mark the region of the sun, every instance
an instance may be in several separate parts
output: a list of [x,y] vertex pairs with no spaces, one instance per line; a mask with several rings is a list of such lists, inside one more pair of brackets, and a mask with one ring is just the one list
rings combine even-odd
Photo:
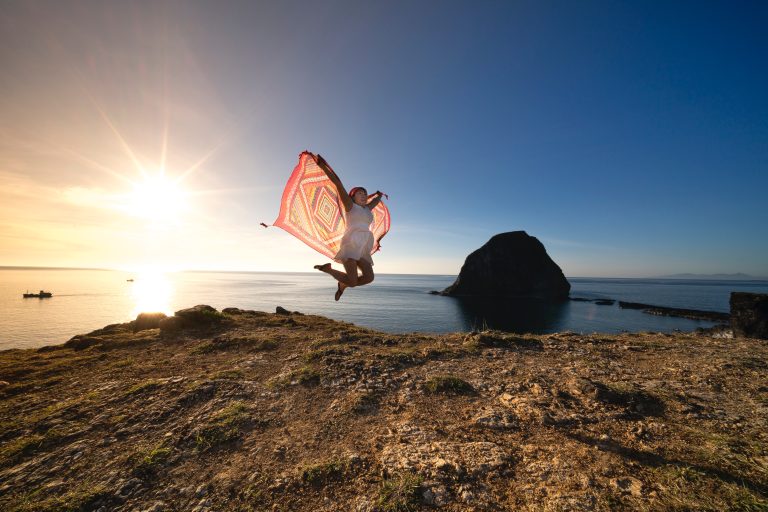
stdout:
[[133,191],[129,194],[126,209],[131,215],[160,223],[173,223],[179,220],[180,216],[187,206],[187,195],[177,182],[162,173],[151,175],[146,175],[143,181],[134,184]]

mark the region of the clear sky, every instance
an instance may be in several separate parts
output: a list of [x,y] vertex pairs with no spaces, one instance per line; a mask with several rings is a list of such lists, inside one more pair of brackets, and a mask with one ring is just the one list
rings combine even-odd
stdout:
[[324,154],[348,187],[359,185],[388,192],[393,228],[374,258],[378,272],[457,274],[467,254],[501,231],[524,230],[540,239],[567,276],[650,276],[683,272],[768,274],[768,2],[472,1],[180,2],[26,1],[4,1],[0,13],[0,265],[139,267],[304,271],[324,259],[280,229],[258,227],[276,218],[282,189],[302,149]]

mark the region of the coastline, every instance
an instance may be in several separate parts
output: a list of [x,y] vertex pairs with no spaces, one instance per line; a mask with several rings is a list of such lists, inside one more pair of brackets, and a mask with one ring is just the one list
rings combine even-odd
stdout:
[[0,351],[0,405],[4,418],[0,435],[0,503],[7,510],[54,510],[61,508],[96,510],[245,510],[275,507],[279,510],[413,510],[438,507],[445,510],[573,508],[610,509],[765,507],[767,486],[765,450],[768,428],[768,344],[765,340],[719,338],[703,333],[550,334],[518,335],[491,331],[434,335],[384,333],[312,315],[198,308],[168,319],[144,317],[132,323],[111,325],[52,348]]
[[[307,313],[321,315],[391,333],[427,332],[440,333],[468,330],[484,326],[495,329],[514,332],[554,333],[563,331],[613,333],[625,331],[686,332],[712,327],[716,322],[667,316],[648,315],[641,310],[631,310],[589,302],[570,301],[553,307],[521,301],[484,302],[432,296],[428,292],[449,284],[447,279],[428,276],[378,276],[375,286],[354,291],[344,303],[333,302],[334,286],[318,274],[279,274],[183,273],[156,277],[136,276],[135,282],[126,282],[127,274],[111,272],[67,271],[24,272],[2,271],[0,277],[0,305],[4,313],[0,325],[0,348],[31,348],[65,341],[76,334],[91,331],[109,323],[130,321],[140,311],[163,311],[167,313],[199,303],[207,303],[219,308],[231,306],[269,311],[277,304]],[[643,303],[669,307],[729,312],[728,295],[733,290],[768,293],[768,286],[756,286],[746,283],[682,285],[653,282],[599,279],[573,280],[571,297]],[[54,292],[53,298],[40,302],[24,301],[21,294],[28,288],[36,290],[41,288]]]

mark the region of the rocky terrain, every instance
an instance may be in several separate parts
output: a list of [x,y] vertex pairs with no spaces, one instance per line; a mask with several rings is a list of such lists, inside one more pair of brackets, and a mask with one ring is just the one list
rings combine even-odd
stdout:
[[711,334],[513,335],[490,331],[441,335],[390,335],[301,313],[272,313],[198,307],[167,318],[145,314],[132,323],[109,326],[56,347],[0,352],[0,509],[7,511],[204,511],[621,510],[768,510],[768,341],[725,338]]

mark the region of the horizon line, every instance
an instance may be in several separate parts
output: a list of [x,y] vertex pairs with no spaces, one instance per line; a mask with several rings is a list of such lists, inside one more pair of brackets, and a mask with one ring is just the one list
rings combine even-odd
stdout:
[[[627,276],[600,276],[594,275],[564,276],[568,279],[598,278],[603,279],[653,279],[686,280],[705,279],[714,280],[728,280],[727,276],[745,276],[744,280],[757,281],[768,281],[768,277],[754,276],[740,272],[735,273],[717,273],[709,274],[681,273],[665,275],[635,277]],[[0,265],[0,270],[55,270],[106,271],[132,273],[141,273],[141,270],[131,270],[103,267],[77,267]],[[231,270],[209,269],[184,269],[180,270],[165,270],[160,272],[176,273],[180,272],[201,273],[281,273],[312,274],[313,272],[271,270]],[[385,273],[383,272],[379,275],[397,275],[458,276],[458,273],[454,274],[411,273],[403,272]],[[678,276],[692,276],[690,277],[676,277]]]

